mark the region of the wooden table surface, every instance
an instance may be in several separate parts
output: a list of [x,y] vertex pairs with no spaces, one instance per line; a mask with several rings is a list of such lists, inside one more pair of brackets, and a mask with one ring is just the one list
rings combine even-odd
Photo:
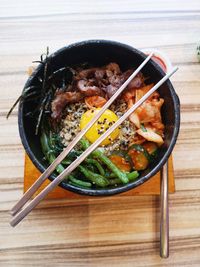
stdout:
[[[40,0],[28,1],[0,0],[0,163],[0,266],[155,266],[200,266],[200,123],[200,66],[196,57],[196,47],[200,37],[200,0],[180,1],[114,0],[89,1]],[[7,111],[21,91],[27,77],[26,71],[32,60],[37,59],[49,44],[51,53],[59,48],[76,41],[96,38],[111,39],[132,45],[137,48],[152,47],[160,49],[169,55],[173,63],[178,65],[180,69],[172,79],[173,83],[181,101],[181,115],[182,119],[180,133],[174,152],[174,161],[176,185],[176,193],[170,196],[169,200],[170,212],[170,257],[166,259],[159,259],[159,197],[151,196],[129,197],[121,199],[120,202],[108,197],[104,202],[90,201],[86,204],[67,206],[67,200],[59,201],[44,201],[19,225],[14,229],[9,226],[10,215],[9,210],[22,195],[23,187],[23,177],[24,151],[19,138],[17,122],[17,113],[16,109],[8,121],[5,118]]]

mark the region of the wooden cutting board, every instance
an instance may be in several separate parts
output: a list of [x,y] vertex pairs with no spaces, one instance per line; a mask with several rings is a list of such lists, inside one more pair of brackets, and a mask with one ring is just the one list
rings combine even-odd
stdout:
[[[156,175],[143,184],[127,192],[118,195],[119,197],[122,196],[143,195],[159,195],[160,193],[160,173],[159,171]],[[28,189],[36,180],[40,175],[39,171],[35,166],[30,159],[26,153],[25,158],[24,180],[24,191],[25,193]],[[94,197],[87,196],[83,196],[78,194],[73,193],[58,186],[51,192],[50,192],[46,198],[51,199],[67,198],[76,200],[83,199],[94,199]],[[175,191],[175,185],[173,169],[172,155],[169,159],[169,193],[174,193]],[[37,195],[43,188],[47,186],[50,182],[49,180],[46,180],[39,190],[37,191],[35,195]]]

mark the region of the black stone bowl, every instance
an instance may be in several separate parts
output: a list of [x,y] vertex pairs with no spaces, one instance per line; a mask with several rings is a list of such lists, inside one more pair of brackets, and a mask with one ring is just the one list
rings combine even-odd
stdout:
[[[119,64],[121,69],[125,70],[129,68],[135,68],[141,64],[146,57],[142,52],[134,48],[124,44],[112,41],[100,40],[90,40],[73,44],[65,47],[52,54],[50,57],[52,70],[56,70],[62,67],[88,62],[94,65],[101,66],[110,62],[115,62]],[[116,187],[112,187],[104,189],[83,189],[70,185],[63,181],[60,185],[63,188],[74,192],[80,194],[95,196],[106,196],[121,193],[129,190],[142,184],[149,179],[159,171],[168,159],[176,142],[180,124],[180,102],[170,81],[169,80],[160,87],[159,92],[165,101],[162,110],[162,116],[165,127],[165,140],[164,144],[160,149],[157,159],[150,165],[148,169],[140,173],[140,176],[138,180],[127,184]],[[18,120],[20,136],[25,149],[28,155],[36,167],[43,173],[49,164],[44,159],[44,157],[41,148],[39,136],[35,136],[35,131],[36,121],[25,114],[33,110],[37,103],[28,101],[30,102],[21,102],[19,106]],[[144,67],[142,71],[145,76],[150,77],[151,81],[155,83],[161,79],[165,74],[157,64],[150,60],[148,64]],[[38,76],[42,77],[43,71],[43,66],[41,63],[25,84],[25,87],[35,85],[38,81]],[[58,175],[54,173],[48,178],[52,180]]]

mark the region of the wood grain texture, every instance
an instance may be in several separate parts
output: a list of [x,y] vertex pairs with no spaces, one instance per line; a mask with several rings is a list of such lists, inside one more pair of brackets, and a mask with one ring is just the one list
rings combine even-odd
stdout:
[[[143,0],[139,1],[123,0],[110,1],[50,0],[20,1],[8,0],[0,0],[0,138],[0,266],[123,266],[200,266],[200,169],[199,165],[200,153],[200,65],[197,61],[196,54],[196,46],[199,41],[200,19],[200,0],[182,1],[151,1]],[[103,205],[99,201],[68,205],[67,200],[47,200],[43,202],[16,228],[11,228],[8,223],[10,219],[9,210],[20,197],[23,191],[23,174],[24,154],[17,128],[17,111],[15,111],[7,122],[5,118],[6,113],[13,102],[20,93],[27,78],[26,71],[32,60],[37,59],[49,44],[51,52],[75,41],[95,38],[112,39],[132,45],[138,48],[151,47],[160,49],[169,55],[173,63],[179,65],[179,70],[172,79],[176,90],[180,97],[182,117],[180,133],[174,152],[174,163],[177,193],[170,195],[170,258],[165,260],[159,258],[159,196],[146,196],[124,197],[120,202],[110,197]]]

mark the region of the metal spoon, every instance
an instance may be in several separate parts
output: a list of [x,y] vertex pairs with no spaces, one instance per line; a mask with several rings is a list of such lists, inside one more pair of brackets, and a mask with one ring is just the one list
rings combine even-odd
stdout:
[[160,227],[160,257],[163,258],[168,258],[169,256],[169,217],[168,198],[168,160],[167,162],[163,167],[161,173],[161,196],[160,194],[161,200],[161,208]]

